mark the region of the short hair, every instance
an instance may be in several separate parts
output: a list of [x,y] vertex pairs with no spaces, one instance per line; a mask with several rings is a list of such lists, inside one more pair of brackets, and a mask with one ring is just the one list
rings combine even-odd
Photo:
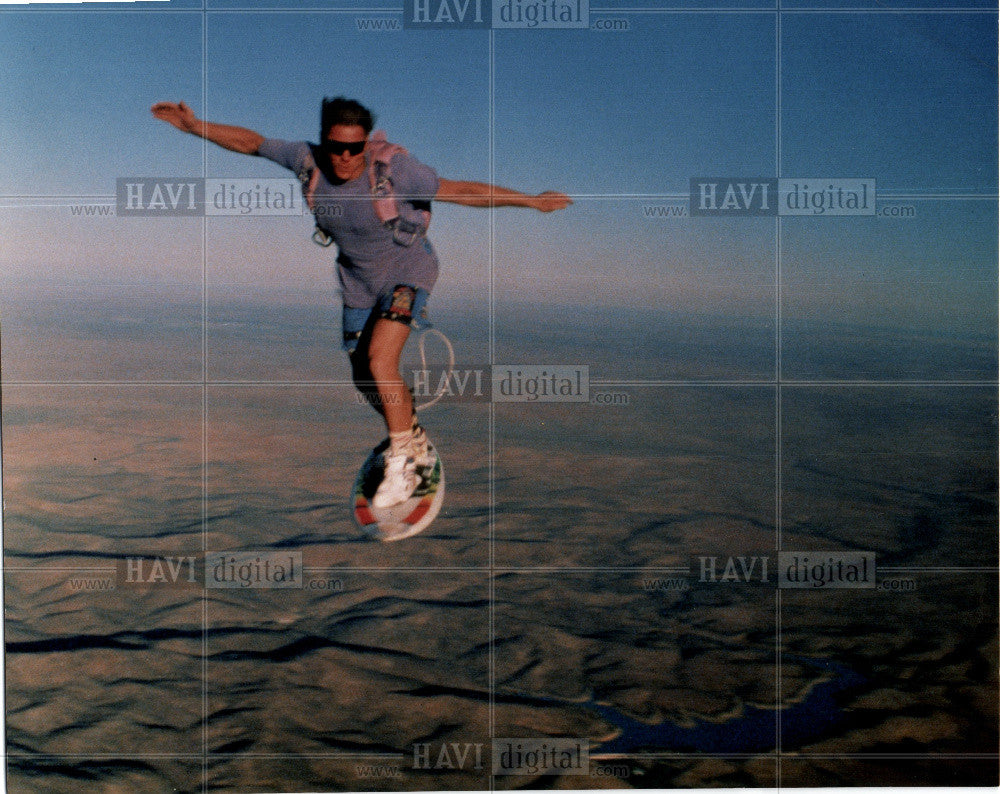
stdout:
[[363,127],[366,137],[374,127],[374,118],[370,110],[354,100],[341,97],[330,98],[326,97],[322,101],[320,140],[325,141],[331,128],[336,125],[352,126],[357,125]]

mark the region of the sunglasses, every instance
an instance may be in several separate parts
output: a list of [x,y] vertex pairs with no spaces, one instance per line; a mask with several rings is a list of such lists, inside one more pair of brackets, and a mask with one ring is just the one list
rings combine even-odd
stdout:
[[365,140],[354,142],[345,142],[334,140],[325,140],[322,147],[324,152],[336,156],[342,155],[345,151],[352,156],[356,156],[362,153],[366,144]]

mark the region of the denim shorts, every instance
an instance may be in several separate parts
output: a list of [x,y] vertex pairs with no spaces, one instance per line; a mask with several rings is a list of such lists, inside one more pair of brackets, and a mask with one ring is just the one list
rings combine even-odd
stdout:
[[343,307],[342,321],[343,331],[343,349],[352,353],[357,347],[364,330],[374,311],[377,317],[399,322],[408,325],[415,330],[423,330],[431,327],[426,306],[430,296],[427,290],[403,284],[399,284],[379,298],[374,306],[366,308]]

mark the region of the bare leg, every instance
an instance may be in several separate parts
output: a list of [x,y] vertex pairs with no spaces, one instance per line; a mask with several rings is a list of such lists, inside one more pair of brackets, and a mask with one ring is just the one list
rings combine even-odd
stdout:
[[410,327],[397,321],[380,318],[375,321],[367,349],[367,363],[378,397],[378,408],[385,419],[389,433],[398,433],[410,430],[412,424],[413,412],[411,396],[399,371],[399,361],[401,353],[410,333]]
[[384,413],[375,380],[369,368],[367,348],[363,349],[360,347],[350,354],[350,360],[352,368],[352,376],[355,386],[372,408],[384,418]]
[[[361,334],[356,348],[349,355],[353,382],[359,392],[378,414],[384,418],[383,399],[378,390],[376,379],[371,370],[370,365],[371,348],[374,329],[376,324],[380,318],[373,312]],[[411,399],[412,405],[412,392],[409,392]]]

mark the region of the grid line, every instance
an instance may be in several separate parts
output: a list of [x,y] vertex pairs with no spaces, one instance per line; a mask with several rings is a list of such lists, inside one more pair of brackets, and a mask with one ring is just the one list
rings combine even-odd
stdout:
[[[590,13],[603,14],[619,13],[677,15],[870,15],[996,15],[998,7],[975,6],[937,7],[933,6],[892,8],[868,6],[845,8],[821,7],[776,8],[772,7],[746,8],[727,6],[696,8],[679,6],[669,7],[595,7],[590,9]],[[203,8],[135,7],[105,8],[86,7],[81,4],[73,8],[34,8],[0,5],[0,14],[26,14],[165,15],[331,15],[359,13],[401,13],[399,6],[344,7],[267,7],[253,6],[222,8]]]
[[[202,470],[202,511],[201,518],[202,552],[207,560],[209,529],[209,506],[208,449],[209,440],[208,417],[208,217],[201,217],[202,233],[201,334],[201,368],[202,423],[201,434]],[[203,794],[208,794],[209,712],[209,686],[208,643],[210,628],[208,590],[202,593],[202,703],[202,773],[201,786]],[[201,89],[201,105],[206,119],[211,118],[208,102],[208,33],[207,0],[201,0],[201,58],[202,62]],[[202,177],[207,180],[208,168],[208,138],[202,138]]]
[[[899,388],[904,387],[927,388],[977,388],[996,387],[1000,381],[994,380],[827,380],[761,379],[714,379],[632,380],[591,379],[590,385],[640,388],[647,387],[689,387],[694,388],[717,387],[775,387],[779,385],[783,388]],[[6,380],[7,388],[76,387],[128,387],[137,388],[166,386],[177,387],[212,387],[225,388],[248,387],[352,387],[354,382],[339,380],[301,381],[289,380],[243,380],[237,381],[217,380],[112,380],[108,381],[94,380]]]
[[[774,287],[775,293],[775,444],[775,543],[776,553],[780,553],[782,548],[783,490],[782,479],[783,468],[782,457],[782,356],[783,350],[782,319],[782,218],[775,217],[774,251],[775,277]],[[782,682],[782,596],[780,590],[776,590],[774,597],[775,633],[775,692],[776,698],[775,735],[775,787],[780,791],[782,782],[783,691]],[[781,0],[775,0],[775,106],[774,110],[775,138],[774,145],[775,157],[774,170],[779,179],[782,175],[782,25]]]
[[[438,573],[539,574],[545,575],[558,574],[570,575],[599,573],[618,574],[671,573],[678,574],[691,573],[692,567],[676,565],[610,566],[552,565],[524,566],[484,564],[464,566],[405,566],[393,565],[381,566],[303,567],[302,571],[314,574],[412,573]],[[877,571],[885,573],[960,574],[1000,574],[1000,566],[967,565],[947,566],[928,564],[926,565],[880,566]],[[117,573],[117,568],[98,566],[49,566],[3,565],[4,573]],[[61,556],[71,557],[76,556],[72,551]]]

